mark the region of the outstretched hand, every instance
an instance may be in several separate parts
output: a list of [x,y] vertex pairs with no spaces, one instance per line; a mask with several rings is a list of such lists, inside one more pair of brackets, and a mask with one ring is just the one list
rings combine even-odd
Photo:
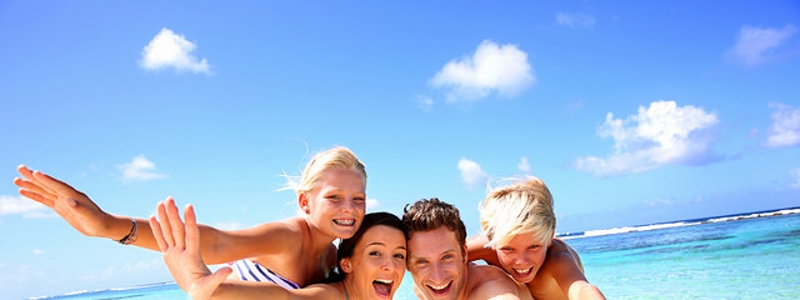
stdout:
[[52,209],[73,227],[84,235],[106,237],[111,216],[102,210],[85,194],[65,183],[39,171],[33,171],[21,164],[17,169],[22,176],[14,179],[14,184],[20,187],[19,193]]
[[[193,207],[188,204],[184,211],[185,225],[181,220],[176,207],[169,207],[164,210],[164,203],[159,203],[157,211],[159,216],[150,218],[150,225],[156,240],[163,254],[163,258],[176,282],[194,300],[210,299],[216,289],[232,271],[228,266],[222,268],[212,274],[202,259],[199,248],[200,241],[199,232]],[[174,202],[169,202],[165,205],[174,206]]]

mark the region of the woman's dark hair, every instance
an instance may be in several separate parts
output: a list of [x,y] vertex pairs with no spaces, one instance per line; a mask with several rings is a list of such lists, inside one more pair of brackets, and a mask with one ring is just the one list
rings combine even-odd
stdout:
[[330,274],[326,282],[337,282],[343,280],[345,275],[341,270],[340,263],[341,259],[351,257],[356,246],[367,230],[375,226],[381,225],[386,226],[400,230],[404,234],[405,240],[408,240],[408,233],[405,225],[401,219],[393,214],[386,212],[374,212],[365,215],[360,227],[352,237],[347,239],[342,240],[339,244],[337,252],[337,269],[331,274]]

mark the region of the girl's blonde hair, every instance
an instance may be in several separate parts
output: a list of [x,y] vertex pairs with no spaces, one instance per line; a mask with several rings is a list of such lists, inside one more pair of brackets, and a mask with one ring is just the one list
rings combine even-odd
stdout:
[[299,178],[290,176],[284,174],[288,181],[286,185],[283,189],[292,189],[299,195],[310,191],[317,187],[321,178],[323,173],[329,170],[336,169],[352,170],[358,172],[366,185],[367,176],[364,164],[356,156],[352,151],[345,147],[338,146],[315,154],[310,160]]
[[490,241],[485,247],[494,247],[505,244],[519,234],[531,234],[546,245],[550,242],[556,227],[556,220],[553,209],[553,201],[551,193],[543,181],[536,177],[529,176],[520,178],[512,178],[504,180],[512,183],[496,188],[490,189],[484,202],[480,208],[480,218],[482,231]]

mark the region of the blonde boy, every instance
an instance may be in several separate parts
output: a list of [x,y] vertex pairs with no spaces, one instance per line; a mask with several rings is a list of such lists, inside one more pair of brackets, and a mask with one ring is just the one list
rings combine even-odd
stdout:
[[552,196],[546,185],[539,178],[527,177],[490,191],[481,209],[481,223],[482,233],[478,236],[471,238],[468,243],[469,256],[471,260],[484,259],[488,264],[501,267],[518,282],[527,285],[534,299],[606,299],[599,289],[588,282],[583,273],[583,266],[577,253],[562,240],[554,238],[556,220],[553,210]]

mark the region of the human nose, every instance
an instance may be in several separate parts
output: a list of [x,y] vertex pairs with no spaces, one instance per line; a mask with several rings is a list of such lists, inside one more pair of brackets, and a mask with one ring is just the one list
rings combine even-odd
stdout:
[[384,270],[393,271],[397,269],[397,263],[390,257],[388,257],[382,260],[382,267]]
[[446,278],[445,269],[443,266],[437,263],[433,263],[431,267],[431,272],[430,277],[433,281],[438,282],[439,282]]
[[526,264],[530,262],[530,260],[527,255],[516,255],[515,259],[513,260],[518,264]]
[[347,198],[342,205],[342,208],[344,212],[349,213],[355,210],[356,204],[355,204],[353,199],[351,198]]

